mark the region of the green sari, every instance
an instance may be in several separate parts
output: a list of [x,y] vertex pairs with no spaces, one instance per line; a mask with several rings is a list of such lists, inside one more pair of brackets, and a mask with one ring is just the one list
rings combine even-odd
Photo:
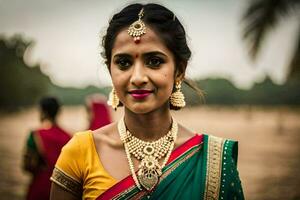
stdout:
[[158,184],[154,190],[149,193],[144,190],[140,191],[135,185],[131,175],[118,183],[98,197],[97,199],[152,199],[167,199],[194,199],[217,200],[243,200],[244,198],[242,188],[237,169],[237,142],[208,135],[196,135],[185,143],[173,151],[167,164],[163,169],[163,173]]

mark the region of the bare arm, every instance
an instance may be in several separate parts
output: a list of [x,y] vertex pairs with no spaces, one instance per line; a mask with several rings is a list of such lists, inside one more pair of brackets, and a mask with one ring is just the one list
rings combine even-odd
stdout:
[[77,197],[73,194],[64,189],[55,183],[52,182],[50,196],[50,200],[77,200],[83,198],[81,197]]

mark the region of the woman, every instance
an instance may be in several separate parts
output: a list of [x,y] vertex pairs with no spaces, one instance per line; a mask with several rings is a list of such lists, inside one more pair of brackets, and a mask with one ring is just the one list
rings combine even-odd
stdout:
[[175,15],[165,7],[155,4],[131,4],[112,17],[106,35],[103,40],[104,52],[104,57],[112,79],[113,89],[110,95],[110,105],[116,109],[121,103],[124,107],[124,116],[119,122],[111,124],[97,130],[79,133],[64,147],[52,176],[52,186],[51,199],[196,199],[244,199],[242,190],[236,167],[237,157],[237,143],[229,140],[192,132],[175,121],[171,116],[170,109],[177,110],[185,106],[184,97],[180,90],[181,84],[184,80],[185,70],[191,53],[187,45],[185,32],[183,27]]
[[50,190],[51,184],[50,179],[54,166],[59,155],[62,147],[69,141],[70,137],[66,132],[57,125],[56,121],[56,117],[59,111],[60,106],[56,98],[52,97],[46,97],[41,99],[39,104],[40,108],[40,115],[41,127],[38,129],[31,132],[27,140],[26,150],[23,162],[23,166],[24,170],[32,174],[32,179],[28,191],[26,199],[31,200],[50,199]]

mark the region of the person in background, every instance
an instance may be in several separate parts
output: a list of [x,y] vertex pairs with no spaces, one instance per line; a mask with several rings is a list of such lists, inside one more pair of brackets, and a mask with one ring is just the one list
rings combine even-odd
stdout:
[[59,126],[56,119],[60,109],[60,105],[57,99],[53,97],[44,97],[39,101],[40,120],[41,124],[39,128],[35,130],[31,131],[27,139],[23,161],[23,169],[31,174],[32,178],[28,189],[26,199],[29,200],[46,200],[50,198],[50,190],[51,184],[50,179],[54,166],[62,148],[71,138],[69,134],[61,128]]
[[89,130],[95,130],[104,126],[111,123],[110,109],[109,108],[107,105],[106,100],[107,102],[106,97],[100,94],[93,94],[86,97],[86,108],[88,113],[89,125]]

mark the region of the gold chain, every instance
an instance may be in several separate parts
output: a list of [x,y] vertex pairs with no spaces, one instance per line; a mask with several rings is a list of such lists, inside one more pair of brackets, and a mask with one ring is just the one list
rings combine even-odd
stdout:
[[[142,191],[142,187],[149,191],[151,191],[157,184],[162,173],[162,169],[165,165],[169,158],[174,147],[175,141],[177,137],[178,129],[178,125],[174,120],[172,123],[172,127],[170,131],[166,135],[155,141],[151,142],[146,142],[139,139],[134,136],[127,130],[123,119],[121,119],[118,124],[118,129],[121,139],[124,144],[127,159],[129,163],[129,167],[136,185]],[[141,161],[138,167],[138,175],[135,174],[133,162],[131,158],[131,155]],[[159,160],[164,157],[165,158],[161,166],[159,163]]]

